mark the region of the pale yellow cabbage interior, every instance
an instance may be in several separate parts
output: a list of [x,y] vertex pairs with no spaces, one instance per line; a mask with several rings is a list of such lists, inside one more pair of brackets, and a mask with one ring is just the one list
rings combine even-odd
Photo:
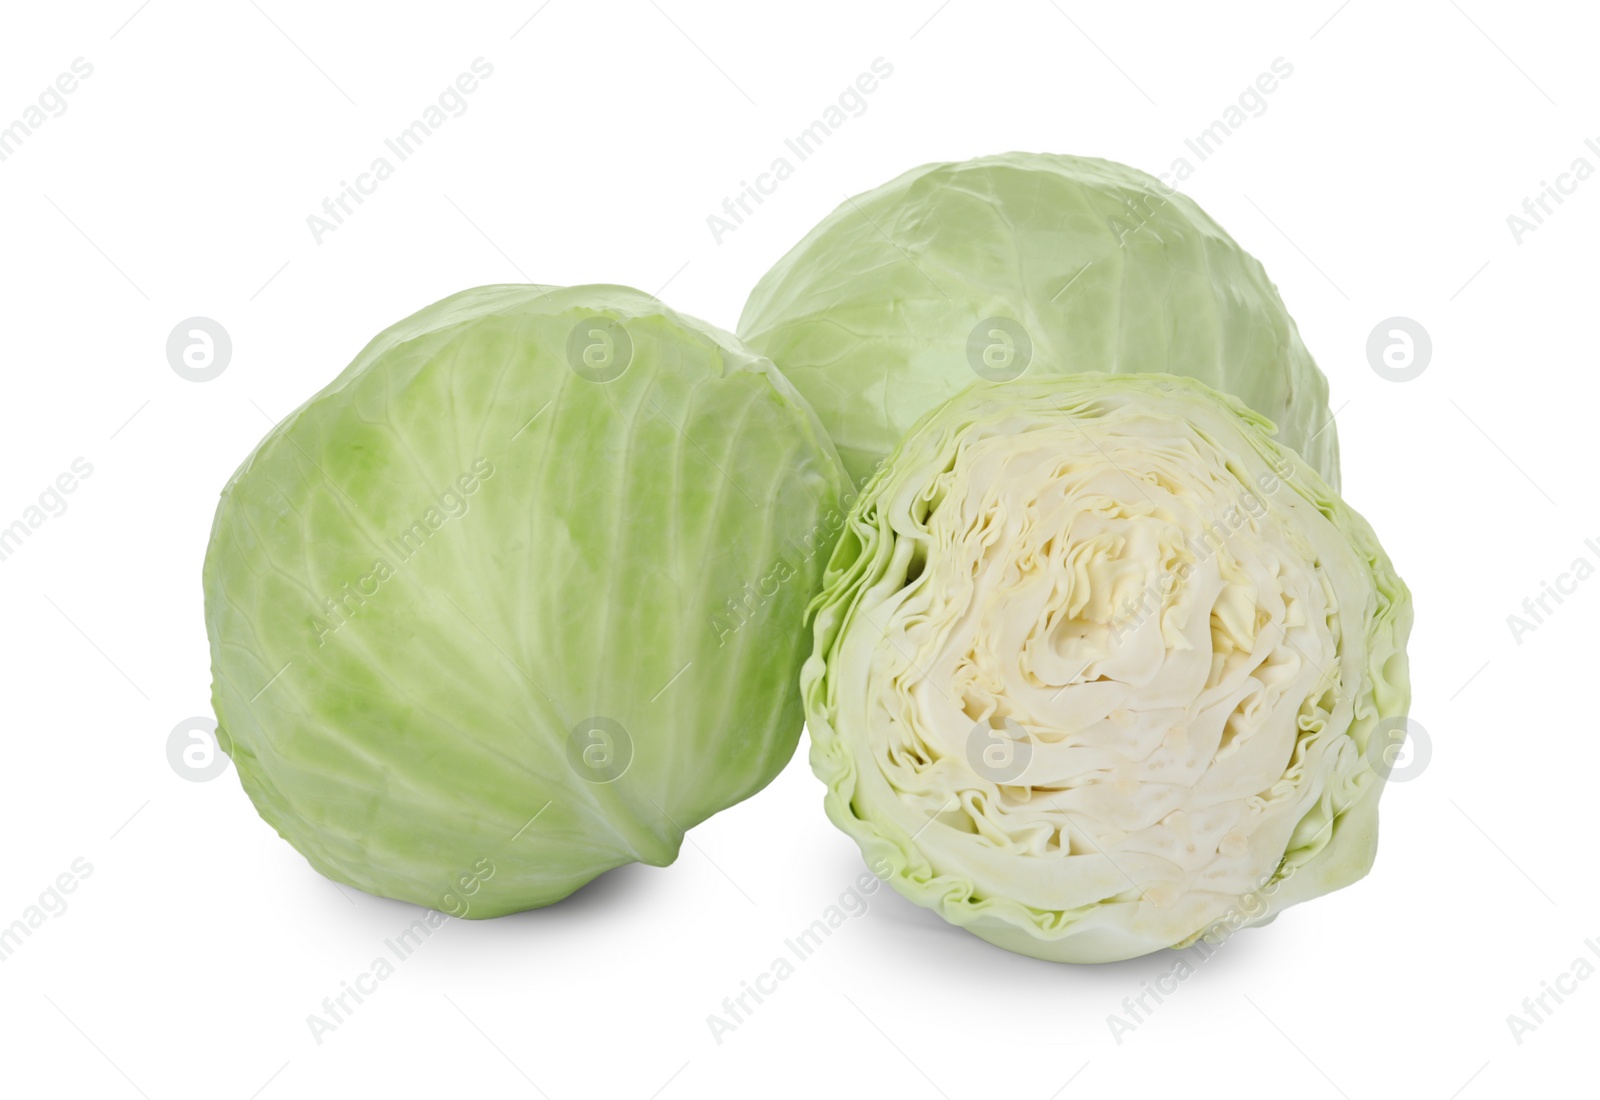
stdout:
[[[846,644],[875,650],[833,664],[848,670],[839,691],[867,707],[850,747],[856,758],[858,812],[912,833],[936,874],[972,882],[975,897],[1007,898],[1148,949],[1185,940],[1273,877],[1300,822],[1359,762],[1350,738],[1317,734],[1347,729],[1351,716],[1341,680],[1361,681],[1359,668],[1341,668],[1341,634],[1362,638],[1363,572],[1342,535],[1251,448],[1215,444],[1199,425],[1111,398],[1093,416],[992,422],[967,430],[948,468],[886,503],[907,581],[895,591],[876,590],[861,609],[880,630],[854,632]],[[992,760],[1027,760],[1025,771],[1000,783],[980,752],[987,746]]]

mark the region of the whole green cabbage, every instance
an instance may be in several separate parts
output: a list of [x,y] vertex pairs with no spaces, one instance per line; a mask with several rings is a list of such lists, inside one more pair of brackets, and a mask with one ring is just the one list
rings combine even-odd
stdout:
[[765,786],[791,757],[803,721],[796,677],[808,646],[802,618],[840,524],[844,474],[820,424],[775,367],[726,335],[625,287],[486,286],[447,298],[382,332],[335,381],[272,429],[223,490],[203,571],[219,734],[260,814],[326,876],[366,891],[479,918],[549,904],[620,863],[671,863],[687,829]]
[[1411,599],[1370,528],[1308,463],[1273,439],[1263,416],[1193,380],[1157,374],[1085,374],[974,385],[926,417],[882,465],[852,510],[814,607],[814,651],[801,674],[816,774],[827,784],[826,811],[899,892],[1001,947],[1041,958],[1084,963],[1122,959],[1271,918],[1283,908],[1359,879],[1373,862],[1385,757],[1410,698],[1405,650]]
[[975,380],[1099,372],[1157,371],[1195,378],[1242,400],[1277,424],[1281,438],[1338,488],[1337,440],[1328,407],[1328,387],[1264,270],[1191,200],[1143,172],[1108,161],[1067,156],[1013,153],[920,167],[839,206],[771,269],[749,295],[737,331],[750,346],[773,359],[817,410],[856,485],[861,483],[921,416]]

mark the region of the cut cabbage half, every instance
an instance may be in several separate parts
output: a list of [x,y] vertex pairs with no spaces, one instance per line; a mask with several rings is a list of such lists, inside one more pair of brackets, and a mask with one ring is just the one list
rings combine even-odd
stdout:
[[814,651],[802,674],[815,771],[828,786],[827,811],[901,893],[997,945],[1046,960],[1110,962],[1189,942],[1220,927],[1263,923],[1287,905],[1340,888],[1364,875],[1374,858],[1382,763],[1367,752],[1376,730],[1407,710],[1410,597],[1369,527],[1298,454],[1274,442],[1266,419],[1196,381],[1163,375],[1088,375],[976,385],[926,417],[881,467],[852,511],[814,608]]

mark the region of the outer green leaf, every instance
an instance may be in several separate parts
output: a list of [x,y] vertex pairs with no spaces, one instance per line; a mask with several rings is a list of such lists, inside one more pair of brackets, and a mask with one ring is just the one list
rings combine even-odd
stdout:
[[775,360],[815,408],[858,485],[920,417],[979,377],[1064,375],[1092,371],[1157,371],[1196,378],[1241,400],[1276,423],[1282,438],[1337,488],[1337,441],[1328,408],[1327,386],[1264,269],[1189,199],[1142,172],[1106,160],[1015,152],[965,162],[924,165],[839,206],[769,271],[751,293],[738,326],[741,337]]

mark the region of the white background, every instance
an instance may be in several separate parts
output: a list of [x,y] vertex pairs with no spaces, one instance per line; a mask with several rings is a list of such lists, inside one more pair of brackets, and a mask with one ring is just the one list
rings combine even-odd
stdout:
[[[1581,556],[1600,562],[1594,471],[1597,177],[1518,243],[1505,219],[1581,155],[1600,169],[1596,25],[1575,5],[1530,3],[1092,4],[1060,0],[716,4],[700,0],[409,5],[127,0],[101,5],[9,5],[0,34],[0,125],[17,116],[79,56],[95,67],[67,105],[0,166],[0,526],[17,518],[79,456],[94,472],[0,569],[6,745],[0,776],[0,925],[15,919],[79,857],[93,867],[60,912],[0,965],[0,1091],[47,1095],[198,1097],[497,1094],[559,1097],[1221,1095],[1492,1097],[1589,1088],[1600,980],[1589,980],[1519,1045],[1506,1020],[1600,938],[1600,891],[1594,876],[1595,666],[1600,580],[1587,581],[1519,644],[1506,619]],[[1377,868],[1362,883],[1237,937],[1119,1044],[1106,1019],[1173,964],[1169,954],[1101,967],[1062,967],[1002,953],[884,890],[720,1045],[705,1022],[861,873],[857,849],[827,823],[802,751],[770,789],[696,829],[674,867],[622,869],[553,909],[444,928],[319,1046],[305,1022],[419,912],[332,886],[258,819],[233,774],[189,783],[167,764],[168,732],[208,709],[209,673],[198,576],[218,489],[268,426],[329,380],[381,327],[452,291],[493,281],[625,282],[730,329],[754,280],[835,204],[914,165],[1017,148],[1101,155],[1159,172],[1188,154],[1186,190],[1266,264],[1333,387],[1348,500],[1371,520],[1415,593],[1414,714],[1433,744],[1426,770],[1386,793]],[[343,226],[316,244],[305,220],[479,56],[495,73]],[[894,74],[739,230],[715,242],[705,220],[881,56]],[[233,360],[215,382],[181,380],[164,354],[169,331],[195,314],[215,318],[232,334]],[[1420,378],[1399,385],[1368,366],[1368,333],[1397,314],[1431,333],[1434,357]],[[1295,71],[1204,164],[1184,147],[1280,56]]]

